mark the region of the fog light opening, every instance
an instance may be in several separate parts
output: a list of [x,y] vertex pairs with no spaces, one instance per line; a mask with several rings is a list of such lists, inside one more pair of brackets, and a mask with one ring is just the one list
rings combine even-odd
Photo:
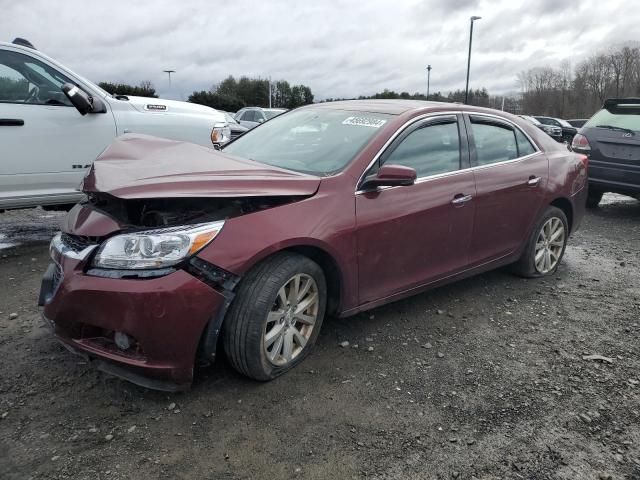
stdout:
[[132,339],[126,334],[122,332],[117,331],[114,335],[114,340],[118,348],[124,351],[128,350],[132,345]]

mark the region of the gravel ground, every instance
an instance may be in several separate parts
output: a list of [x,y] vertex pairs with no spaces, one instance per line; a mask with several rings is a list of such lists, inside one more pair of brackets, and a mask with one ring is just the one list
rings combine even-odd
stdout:
[[[314,355],[294,371],[270,383],[253,383],[237,374],[223,361],[199,373],[192,390],[177,395],[150,391],[101,374],[57,344],[41,322],[36,302],[40,278],[47,265],[47,241],[61,215],[37,210],[0,214],[0,336],[0,473],[1,479],[253,479],[257,478],[492,479],[640,479],[640,202],[609,194],[603,207],[588,215],[582,228],[571,240],[558,274],[545,280],[523,280],[502,271],[491,272],[347,319],[325,321]],[[603,355],[605,360],[590,359],[589,355]]]

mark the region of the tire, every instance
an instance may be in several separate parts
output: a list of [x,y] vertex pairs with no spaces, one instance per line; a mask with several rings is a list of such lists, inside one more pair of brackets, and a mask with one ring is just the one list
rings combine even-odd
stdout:
[[[279,253],[267,259],[248,272],[239,285],[236,296],[227,314],[223,328],[223,338],[225,353],[232,366],[240,373],[255,380],[266,381],[273,379],[299,364],[311,352],[320,330],[325,312],[327,300],[327,290],[325,277],[322,268],[307,257],[294,253]],[[293,305],[295,278],[298,278],[299,294],[308,288],[307,293],[294,303],[302,309],[303,304],[313,298],[313,292],[317,293],[317,301],[299,313]],[[315,313],[315,322],[310,323]]]
[[593,209],[597,208],[603,196],[604,192],[590,188],[589,187],[586,203],[587,208]]
[[[535,278],[553,274],[557,269],[561,261],[565,251],[569,233],[568,222],[565,213],[557,207],[549,206],[540,218],[527,241],[525,248],[521,257],[513,266],[513,271],[518,275],[528,278]],[[561,224],[563,233],[561,241],[555,240],[555,244],[549,243],[545,248],[544,244],[541,248],[549,250],[549,258],[551,262],[548,269],[544,264],[542,269],[536,261],[536,256],[540,252],[539,247],[542,241],[543,229],[551,226],[556,227]],[[551,235],[554,235],[557,230],[553,230]],[[542,257],[547,257],[544,253]]]

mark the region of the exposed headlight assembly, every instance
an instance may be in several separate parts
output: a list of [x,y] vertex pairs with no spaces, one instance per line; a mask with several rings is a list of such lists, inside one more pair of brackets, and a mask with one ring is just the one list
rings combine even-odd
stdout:
[[133,270],[148,269],[157,269],[173,266],[198,252],[214,239],[220,233],[225,221],[217,221],[217,222],[187,226],[173,227],[121,234],[110,238],[101,245],[93,260],[92,267],[108,269],[129,269]]
[[220,123],[216,123],[213,128],[211,134],[211,141],[213,145],[218,146],[222,145],[228,142],[231,138],[231,131],[229,125],[225,122]]

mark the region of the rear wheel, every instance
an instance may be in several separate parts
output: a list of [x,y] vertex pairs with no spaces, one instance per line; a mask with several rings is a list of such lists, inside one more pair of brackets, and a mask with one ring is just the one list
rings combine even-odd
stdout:
[[324,317],[327,294],[326,281],[322,270],[315,262],[304,256],[292,253],[281,253],[268,259],[249,272],[240,284],[237,295],[229,310],[224,327],[224,345],[226,354],[233,367],[242,374],[257,380],[270,380],[284,373],[298,364],[309,354],[316,340]]
[[567,218],[563,211],[559,208],[550,206],[546,210],[529,237],[523,255],[513,267],[515,273],[525,277],[534,278],[548,275],[555,272],[564,254],[569,232]]
[[604,192],[591,188],[589,188],[587,198],[586,204],[587,208],[597,208],[603,196]]

